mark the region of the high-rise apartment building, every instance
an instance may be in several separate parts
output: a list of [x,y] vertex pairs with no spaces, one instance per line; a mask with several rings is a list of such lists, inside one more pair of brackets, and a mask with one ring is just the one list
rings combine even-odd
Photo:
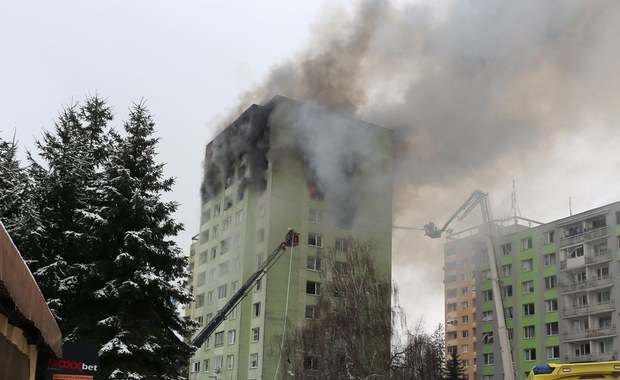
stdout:
[[377,245],[375,261],[378,270],[390,279],[391,265],[392,187],[391,183],[393,136],[390,130],[337,115],[313,104],[303,104],[281,97],[276,97],[263,106],[252,105],[207,145],[200,231],[192,244],[190,256],[191,282],[195,300],[186,314],[204,326],[283,240],[289,227],[300,233],[300,245],[287,250],[191,359],[189,379],[273,379],[287,369],[286,358],[280,358],[280,338],[287,320],[293,326],[300,326],[314,317],[313,308],[324,280],[320,264],[320,253],[323,248],[336,245],[349,237],[372,241]]
[[[495,249],[505,317],[510,340],[516,379],[526,379],[528,373],[536,363],[562,363],[592,361],[617,360],[620,341],[615,327],[620,321],[615,302],[620,295],[619,271],[620,249],[620,201],[545,224],[520,223],[498,223]],[[449,237],[445,247],[446,337],[446,346],[449,353],[457,352],[464,361],[469,378],[485,380],[502,379],[502,365],[499,351],[485,235],[475,228]]]

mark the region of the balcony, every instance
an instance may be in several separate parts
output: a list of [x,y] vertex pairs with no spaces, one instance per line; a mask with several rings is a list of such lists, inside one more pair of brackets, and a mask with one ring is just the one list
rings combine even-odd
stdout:
[[561,248],[569,245],[581,243],[586,241],[603,237],[607,236],[609,233],[609,226],[604,226],[599,228],[591,229],[587,229],[583,232],[575,234],[568,236],[560,237],[559,242],[559,247]]
[[613,276],[608,276],[604,277],[578,282],[565,283],[561,285],[561,293],[567,293],[576,292],[585,290],[608,287],[613,285]]
[[617,354],[617,349],[612,352],[606,353],[595,353],[583,355],[564,355],[564,362],[568,363],[583,362],[589,362],[610,361],[617,360],[618,355]]
[[569,307],[562,309],[563,313],[562,317],[565,318],[576,316],[598,313],[603,312],[610,312],[615,310],[615,304],[613,300],[609,301],[611,302],[604,303],[581,306]]
[[613,326],[604,328],[594,329],[590,329],[582,331],[574,332],[564,332],[563,335],[564,341],[588,340],[602,338],[614,337],[616,334],[616,329],[614,324]]
[[607,250],[594,254],[590,254],[583,256],[571,259],[565,260],[560,261],[560,269],[563,270],[576,267],[598,263],[611,260],[611,250],[607,249]]

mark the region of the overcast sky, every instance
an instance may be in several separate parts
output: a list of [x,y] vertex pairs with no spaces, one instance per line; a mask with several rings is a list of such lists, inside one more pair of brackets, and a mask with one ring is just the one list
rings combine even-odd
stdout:
[[[475,1],[403,1],[389,7],[371,2],[307,1],[190,1],[118,0],[96,1],[73,0],[31,1],[0,2],[0,137],[10,140],[15,132],[21,148],[32,150],[43,129],[51,129],[61,107],[96,93],[107,99],[116,112],[115,125],[120,126],[131,104],[144,98],[155,117],[160,144],[160,160],[167,163],[166,174],[178,178],[172,197],[182,204],[177,217],[187,227],[177,240],[185,250],[198,227],[203,148],[229,114],[277,94],[311,99],[318,87],[297,80],[298,68],[310,62],[340,69],[318,76],[353,86],[337,98],[350,100],[359,118],[398,130],[399,157],[395,195],[395,224],[421,228],[430,219],[442,225],[476,187],[490,192],[496,218],[510,214],[512,183],[516,182],[518,206],[523,217],[548,222],[569,215],[569,197],[574,213],[620,200],[620,182],[614,177],[620,170],[619,98],[619,1],[524,1],[488,6]],[[394,231],[394,278],[401,289],[400,299],[411,321],[423,315],[429,329],[443,322],[442,242],[423,238],[418,231]]]

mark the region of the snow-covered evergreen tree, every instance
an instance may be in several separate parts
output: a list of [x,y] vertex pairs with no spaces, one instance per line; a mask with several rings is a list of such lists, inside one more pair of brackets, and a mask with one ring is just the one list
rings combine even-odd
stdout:
[[90,236],[96,236],[99,243],[94,252],[96,265],[92,267],[91,281],[83,292],[91,294],[91,307],[77,319],[75,337],[98,339],[102,345],[100,356],[104,379],[179,379],[179,369],[186,364],[192,348],[179,337],[189,335],[192,323],[180,316],[176,309],[178,305],[189,302],[191,297],[182,280],[187,276],[187,260],[172,238],[184,227],[173,220],[172,215],[179,205],[175,202],[165,201],[161,197],[172,189],[174,178],[164,178],[163,165],[155,162],[158,139],[153,137],[155,125],[144,104],[140,103],[131,109],[129,119],[124,125],[124,134],[113,134],[112,150],[105,164],[105,171],[96,185],[89,190],[97,200],[89,211],[82,214],[94,226]]
[[8,232],[12,237],[15,242],[22,232],[22,221],[27,210],[27,191],[29,187],[27,171],[20,166],[20,162],[17,158],[18,146],[15,140],[7,141],[0,138],[0,218]]

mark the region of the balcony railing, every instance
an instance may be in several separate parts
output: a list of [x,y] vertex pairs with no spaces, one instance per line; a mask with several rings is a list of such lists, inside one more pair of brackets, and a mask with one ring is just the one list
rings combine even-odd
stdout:
[[604,328],[594,329],[590,329],[582,331],[574,332],[564,332],[563,335],[565,341],[583,340],[587,340],[608,337],[616,335],[616,328],[614,324],[613,326]]
[[617,349],[612,352],[604,353],[595,353],[583,355],[564,355],[564,362],[568,363],[579,362],[589,362],[608,361],[617,360],[618,354]]
[[609,226],[604,226],[597,228],[593,229],[589,229],[581,233],[568,236],[560,237],[559,242],[559,248],[573,244],[577,244],[585,241],[602,237],[609,235]]
[[570,268],[598,263],[611,260],[611,250],[607,249],[607,250],[597,253],[593,254],[588,254],[583,257],[583,262],[580,261],[579,258],[564,260],[560,261],[560,269],[564,270],[568,268],[570,262]]
[[615,304],[613,300],[606,303],[594,304],[582,306],[569,307],[563,308],[563,317],[569,317],[577,315],[591,314],[593,313],[611,311],[615,310]]
[[608,286],[613,286],[614,278],[610,276],[605,277],[597,278],[585,281],[577,282],[565,283],[561,285],[561,293],[567,293],[579,291],[596,288]]

